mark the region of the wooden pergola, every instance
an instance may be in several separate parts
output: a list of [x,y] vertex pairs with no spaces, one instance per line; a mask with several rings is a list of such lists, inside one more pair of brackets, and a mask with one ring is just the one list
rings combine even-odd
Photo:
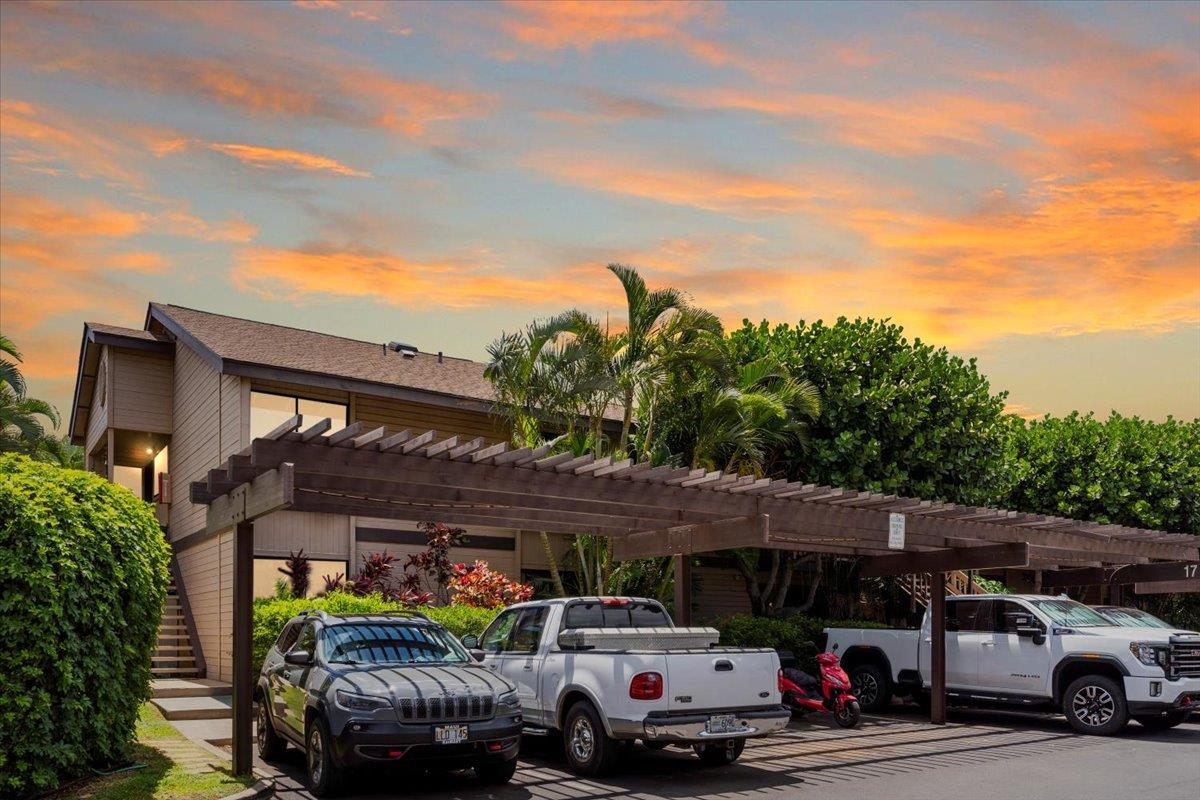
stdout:
[[[400,519],[418,519],[565,533],[603,534],[614,538],[614,558],[677,556],[744,546],[865,557],[864,576],[931,572],[933,722],[945,720],[944,625],[945,571],[1010,567],[1079,570],[1169,562],[1179,573],[1200,561],[1200,539],[1191,536],[1023,513],[710,471],[550,452],[550,447],[520,448],[413,431],[365,430],[359,422],[331,434],[328,418],[302,431],[296,415],[191,486],[191,501],[207,505],[208,532],[235,529],[234,610],[234,771],[243,774],[250,770],[253,675],[250,655],[254,520],[280,509]],[[676,558],[676,610],[679,622],[690,623],[690,559]]]

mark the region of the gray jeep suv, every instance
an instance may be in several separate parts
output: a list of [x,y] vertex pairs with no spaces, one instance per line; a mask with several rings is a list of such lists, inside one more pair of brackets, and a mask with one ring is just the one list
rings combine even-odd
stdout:
[[347,768],[370,764],[397,764],[450,769],[472,767],[483,783],[506,784],[515,772],[523,719],[514,685],[478,664],[445,628],[416,612],[336,616],[317,611],[290,620],[266,656],[255,692],[258,754],[267,761],[277,758],[289,742],[305,750],[309,788],[319,797],[337,793]]

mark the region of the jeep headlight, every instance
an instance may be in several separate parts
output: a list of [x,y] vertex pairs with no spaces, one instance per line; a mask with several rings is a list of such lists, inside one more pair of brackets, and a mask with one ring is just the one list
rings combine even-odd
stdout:
[[1167,663],[1168,649],[1166,645],[1144,642],[1131,642],[1129,648],[1132,655],[1140,662],[1148,666],[1156,666],[1165,668]]
[[371,712],[388,708],[392,705],[388,699],[374,696],[356,694],[341,690],[336,690],[336,703],[346,710],[364,712]]
[[519,703],[518,693],[514,690],[500,694],[497,700],[498,704],[512,708],[518,707]]

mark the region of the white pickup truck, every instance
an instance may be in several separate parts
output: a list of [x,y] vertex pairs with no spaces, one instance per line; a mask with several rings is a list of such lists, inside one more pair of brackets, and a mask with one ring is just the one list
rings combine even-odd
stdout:
[[[1077,732],[1110,736],[1123,728],[1130,718],[1154,729],[1174,727],[1200,706],[1200,633],[1158,628],[1117,627],[1087,606],[1065,598],[1031,595],[971,595],[946,598],[946,692],[953,701],[969,705],[999,704],[1060,709]],[[927,611],[920,631],[844,629],[828,628],[826,650],[839,652],[863,711],[883,708],[894,695],[909,695],[921,702],[929,701],[931,644],[930,617]]]
[[482,664],[516,683],[527,734],[540,735],[562,732],[567,763],[577,774],[600,775],[614,766],[620,741],[642,740],[652,750],[671,745],[693,747],[701,760],[716,765],[732,763],[741,753],[747,738],[767,735],[786,727],[791,713],[782,706],[778,685],[779,658],[774,650],[715,647],[719,634],[713,628],[677,628],[659,602],[642,598],[592,597],[556,599],[515,604],[502,612],[479,638],[464,636],[463,643]]

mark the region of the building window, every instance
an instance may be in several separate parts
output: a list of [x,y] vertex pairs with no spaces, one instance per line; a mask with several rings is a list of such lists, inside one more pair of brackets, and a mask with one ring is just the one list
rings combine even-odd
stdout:
[[252,439],[266,434],[296,414],[300,414],[302,418],[302,428],[309,426],[326,417],[331,419],[330,433],[346,426],[347,422],[348,406],[342,403],[320,401],[273,393],[251,391],[251,409],[250,434]]
[[[278,570],[286,565],[286,559],[263,557],[254,557],[253,591],[256,598],[275,596],[277,582],[281,580],[288,582],[288,578]],[[324,590],[325,576],[334,577],[340,574],[344,580],[347,574],[348,562],[343,560],[314,560],[310,561],[311,570],[308,596],[311,597]]]

